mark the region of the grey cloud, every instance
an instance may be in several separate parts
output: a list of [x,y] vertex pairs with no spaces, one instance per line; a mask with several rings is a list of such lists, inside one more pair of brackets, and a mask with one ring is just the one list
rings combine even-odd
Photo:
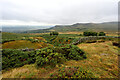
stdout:
[[[116,21],[117,19],[117,12],[118,14],[117,7],[117,0],[109,0],[111,1],[100,0],[103,2],[98,1],[97,3],[95,0],[92,1],[94,2],[87,2],[87,0],[83,4],[81,0],[78,0],[75,2],[75,0],[73,0],[75,3],[72,4],[71,2],[70,5],[68,1],[66,1],[67,2],[63,4],[63,3],[57,5],[53,4],[48,5],[44,4],[44,6],[40,6],[37,3],[35,7],[34,1],[33,2],[34,5],[32,5],[29,7],[26,2],[26,5],[27,6],[16,3],[16,4],[12,2],[9,0],[8,0],[1,1],[0,6],[1,8],[2,6],[2,19],[0,20],[14,20],[23,21],[27,22],[32,21],[54,24],[70,24],[78,22],[97,22],[112,21]],[[39,7],[36,7],[37,5]],[[29,4],[29,2],[27,3]],[[68,4],[66,3],[68,2]]]

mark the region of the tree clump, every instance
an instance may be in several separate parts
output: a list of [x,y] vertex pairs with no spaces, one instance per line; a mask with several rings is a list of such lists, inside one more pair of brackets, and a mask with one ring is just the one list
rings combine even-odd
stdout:
[[99,34],[96,32],[84,32],[83,35],[86,36],[97,36]]
[[50,36],[54,35],[58,35],[59,33],[55,31],[54,32],[50,32]]
[[100,33],[94,32],[83,32],[83,35],[86,36],[104,36],[107,35],[103,32],[98,32]]
[[99,32],[99,36],[104,36],[107,35],[103,32]]

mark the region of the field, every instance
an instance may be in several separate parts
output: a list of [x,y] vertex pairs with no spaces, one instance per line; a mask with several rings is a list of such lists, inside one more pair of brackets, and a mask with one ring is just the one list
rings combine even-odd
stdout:
[[[59,35],[54,36],[50,36],[49,33],[29,33],[31,34],[25,33],[3,33],[2,38],[3,58],[3,78],[62,78],[111,78],[118,78],[118,55],[120,55],[118,52],[120,49],[118,45],[113,45],[113,42],[117,44],[118,43],[118,39],[114,38],[106,39],[100,39],[95,42],[88,43],[86,42],[75,45],[69,45],[73,42],[79,40],[77,39],[85,36],[82,36],[78,35],[84,33],[82,32],[59,32]],[[107,36],[118,36],[117,33],[107,33]],[[34,49],[34,51],[18,51],[21,49]],[[13,60],[13,63],[9,62]],[[65,74],[60,74],[63,73]]]

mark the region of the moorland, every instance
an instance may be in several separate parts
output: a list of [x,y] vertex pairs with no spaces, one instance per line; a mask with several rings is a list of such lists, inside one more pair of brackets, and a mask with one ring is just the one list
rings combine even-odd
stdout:
[[[2,32],[2,41],[1,45],[2,57],[2,74],[3,78],[118,78],[118,56],[120,55],[118,52],[120,49],[119,39],[117,30],[117,26],[116,22],[112,22],[108,23],[95,24],[91,23],[85,24],[76,23],[78,24],[68,25],[58,25],[54,27],[46,29],[36,30],[30,30],[19,33]],[[82,41],[77,44],[71,44],[75,42],[76,42],[82,38],[89,38],[86,40]],[[92,39],[89,37],[101,37],[99,36],[103,36],[102,38]]]

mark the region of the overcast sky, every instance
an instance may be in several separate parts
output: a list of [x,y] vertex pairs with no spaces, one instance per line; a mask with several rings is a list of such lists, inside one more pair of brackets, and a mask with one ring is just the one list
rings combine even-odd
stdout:
[[117,21],[118,9],[118,1],[120,0],[0,0],[0,24],[7,25],[48,25],[65,24],[69,24],[91,22],[102,22]]

